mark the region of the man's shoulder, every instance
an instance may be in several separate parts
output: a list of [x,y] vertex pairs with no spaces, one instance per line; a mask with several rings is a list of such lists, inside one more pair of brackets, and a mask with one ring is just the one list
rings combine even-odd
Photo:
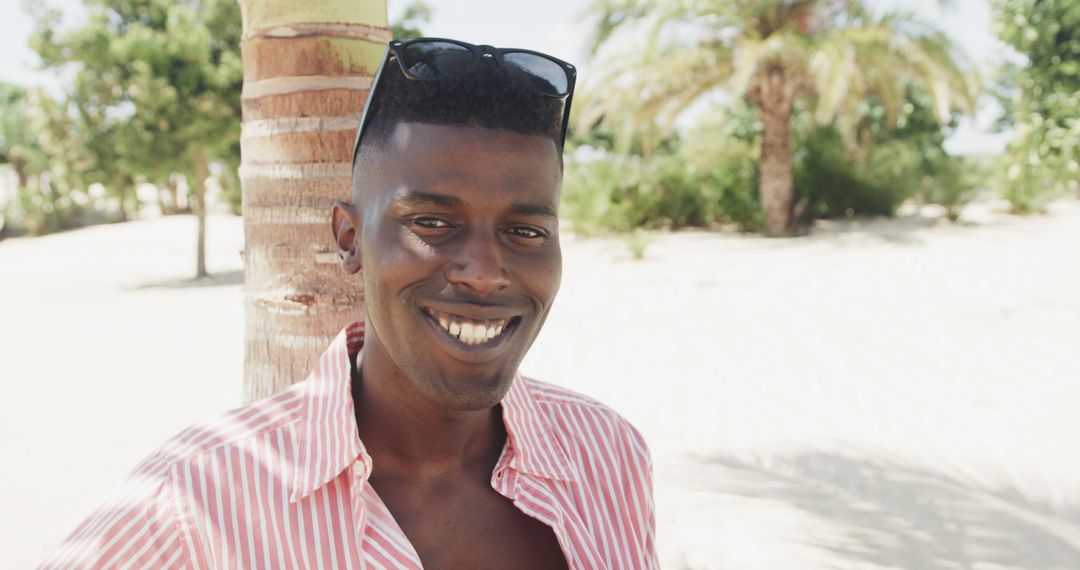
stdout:
[[[192,425],[167,441],[135,467],[125,484],[117,487],[40,567],[45,568],[119,567],[170,556],[175,563],[187,567],[186,562],[199,554],[180,535],[189,536],[186,516],[178,498],[183,494],[179,480],[193,481],[197,472],[203,483],[202,492],[206,493],[205,481],[217,486],[216,495],[221,501],[221,490],[231,483],[230,458],[247,457],[277,429],[279,434],[300,417],[299,408],[303,403],[304,385],[296,385],[270,397],[256,401]],[[279,454],[272,454],[283,466],[289,460]],[[243,471],[247,460],[239,460],[239,470]],[[281,442],[285,437],[273,438]]]
[[261,436],[284,428],[296,422],[303,404],[304,382],[299,382],[280,392],[207,418],[189,426],[168,440],[136,467],[133,473],[146,474],[153,472],[164,472],[176,464],[195,460],[216,450],[233,445],[240,445],[253,441]]
[[526,384],[529,391],[537,401],[547,406],[562,407],[583,407],[604,415],[612,415],[620,417],[617,412],[599,401],[591,397],[561,386],[522,375],[522,379]]
[[521,376],[531,394],[544,410],[549,419],[563,432],[577,439],[590,432],[600,432],[609,437],[625,440],[641,455],[648,456],[649,452],[646,442],[635,426],[620,413],[594,398],[564,387],[527,377]]

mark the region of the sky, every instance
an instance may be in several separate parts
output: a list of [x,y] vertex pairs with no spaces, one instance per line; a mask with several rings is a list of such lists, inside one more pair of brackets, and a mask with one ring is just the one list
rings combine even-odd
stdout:
[[[427,0],[433,11],[432,20],[421,28],[426,35],[452,38],[504,47],[518,47],[539,50],[576,64],[583,79],[587,77],[588,69],[583,47],[588,34],[584,13],[590,3],[586,0],[545,0],[537,2],[494,0]],[[1007,50],[992,34],[989,0],[868,0],[877,9],[908,9],[937,25],[953,38],[970,59],[982,69],[989,70],[1007,57]],[[33,69],[36,58],[28,44],[33,22],[24,7],[25,0],[0,0],[0,76],[0,81],[30,86],[44,86],[56,89],[59,84],[54,75]],[[951,153],[962,154],[1001,152],[1008,134],[990,132],[999,109],[988,100],[982,103],[974,118],[965,121],[947,142],[946,147]],[[83,15],[82,0],[39,0],[62,11],[65,23],[77,22]],[[389,0],[388,11],[393,19],[407,3],[401,0]]]

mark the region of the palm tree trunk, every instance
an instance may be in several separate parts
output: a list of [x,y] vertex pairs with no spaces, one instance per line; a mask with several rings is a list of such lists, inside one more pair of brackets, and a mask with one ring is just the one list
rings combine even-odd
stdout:
[[358,279],[347,279],[340,269],[330,230],[329,213],[335,199],[349,199],[351,186],[351,144],[372,76],[389,40],[385,0],[330,0],[319,2],[276,0],[240,0],[244,29],[241,43],[244,75],[240,171],[245,231],[245,279],[246,313],[244,398],[250,400],[269,395],[305,378],[321,352],[342,326],[362,317],[362,293]]
[[751,94],[751,99],[756,105],[763,128],[759,164],[759,193],[765,217],[765,235],[771,237],[786,237],[793,233],[795,222],[795,203],[793,173],[790,143],[790,125],[795,89],[781,67],[770,67],[761,74]]
[[761,152],[759,162],[759,186],[761,201],[765,216],[765,234],[770,237],[782,237],[790,235],[793,228],[794,187],[790,146],[790,115],[774,109],[762,109],[761,118],[763,127]]
[[196,268],[196,278],[207,277],[205,248],[206,228],[206,193],[205,182],[209,174],[208,161],[205,149],[197,148],[194,153],[195,164],[194,197],[194,208],[197,219]]

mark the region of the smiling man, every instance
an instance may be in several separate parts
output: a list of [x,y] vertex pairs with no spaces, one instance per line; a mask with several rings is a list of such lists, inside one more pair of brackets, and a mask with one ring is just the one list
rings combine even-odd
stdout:
[[357,134],[352,202],[334,205],[331,224],[346,279],[362,279],[366,304],[327,350],[309,378],[280,394],[185,431],[137,468],[127,489],[77,529],[45,567],[286,568],[656,568],[650,457],[643,439],[622,417],[593,399],[521,376],[517,369],[549,313],[561,280],[558,210],[566,120],[574,84],[574,68],[545,54],[433,39],[391,44],[377,76]]

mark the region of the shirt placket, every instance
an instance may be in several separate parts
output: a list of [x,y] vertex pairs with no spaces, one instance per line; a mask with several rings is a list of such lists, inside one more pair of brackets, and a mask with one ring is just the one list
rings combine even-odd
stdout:
[[[422,570],[422,565],[418,555],[406,536],[394,520],[392,515],[368,482],[372,469],[371,458],[365,455],[352,466],[354,476],[351,490],[353,509],[360,554],[364,559],[365,566],[398,570]],[[368,543],[372,534],[393,540],[406,547],[401,556],[394,554]],[[369,527],[372,523],[373,517],[386,523],[388,527],[380,531],[377,526],[369,532]],[[392,537],[387,537],[386,532],[394,532]]]
[[[550,498],[549,494],[531,491],[531,486],[547,486],[549,482],[545,479],[537,478],[521,473],[508,465],[501,468],[497,467],[492,478],[492,486],[499,493],[512,501],[516,508],[550,527],[555,534],[568,566],[572,570],[595,570],[606,568],[594,544],[589,541],[582,543],[573,540],[567,524],[575,524],[575,521],[568,521],[566,514]],[[583,525],[576,524],[576,533],[580,536],[589,536]],[[546,515],[544,511],[554,513],[554,518]],[[521,484],[526,477],[531,485]],[[534,508],[529,503],[540,505],[541,509]],[[584,559],[579,555],[584,553]]]

